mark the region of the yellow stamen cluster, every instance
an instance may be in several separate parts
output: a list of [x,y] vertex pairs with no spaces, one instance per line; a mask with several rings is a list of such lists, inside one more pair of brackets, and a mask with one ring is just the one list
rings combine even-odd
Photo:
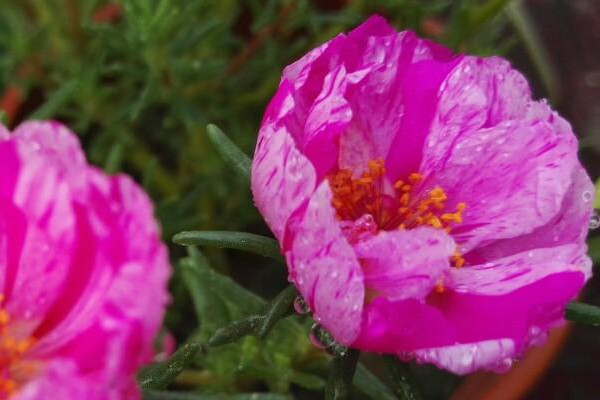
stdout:
[[[385,192],[384,179],[386,171],[382,159],[369,161],[365,172],[359,178],[354,178],[352,172],[348,169],[341,169],[328,177],[333,194],[332,204],[339,220],[353,221],[366,214],[371,214],[380,230],[403,229],[412,229],[419,226],[429,226],[450,232],[455,224],[461,224],[466,207],[466,203],[457,203],[455,212],[445,212],[448,198],[444,190],[438,186],[426,191],[424,183],[424,177],[418,173],[411,173],[407,179],[394,182],[391,194],[389,189]],[[459,267],[464,265],[465,261],[457,250],[451,258],[453,265]]]
[[409,177],[407,182],[399,180],[394,183],[394,187],[397,193],[397,199],[400,206],[398,209],[398,215],[402,221],[398,226],[401,229],[409,229],[418,226],[427,225],[450,232],[452,226],[449,224],[462,222],[462,215],[466,208],[466,203],[458,203],[456,212],[450,213],[442,213],[446,206],[447,195],[442,188],[438,187],[429,190],[424,197],[419,200],[413,199],[413,194],[417,186],[423,179],[422,175],[417,173],[413,173]]
[[[0,308],[0,398],[3,399],[11,396],[17,391],[20,385],[27,377],[34,373],[34,364],[22,360],[24,354],[30,349],[34,342],[34,338],[21,339],[17,339],[12,336],[9,330],[9,324],[11,320],[10,314],[4,308]],[[4,296],[0,294],[0,304],[3,300]]]
[[352,172],[348,169],[342,169],[329,177],[329,182],[334,195],[332,203],[337,212],[337,217],[342,220],[353,220],[357,219],[366,213],[373,215],[379,226],[385,210],[383,209],[382,186],[382,179],[385,173],[385,169],[382,160],[372,160],[368,162],[368,169],[357,179],[353,178]]

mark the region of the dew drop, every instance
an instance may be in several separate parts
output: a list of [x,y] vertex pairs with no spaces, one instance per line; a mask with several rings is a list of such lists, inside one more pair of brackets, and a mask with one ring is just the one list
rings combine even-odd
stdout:
[[530,336],[534,337],[539,335],[541,331],[541,329],[537,326],[532,326],[529,330],[529,332]]
[[588,191],[584,191],[582,195],[583,201],[586,203],[590,203],[593,197],[593,196],[592,192]]
[[598,210],[596,209],[591,216],[589,222],[589,229],[591,230],[595,230],[599,228],[600,228],[600,215]]
[[297,296],[294,301],[293,306],[296,313],[301,315],[306,314],[310,312],[310,308],[302,296]]

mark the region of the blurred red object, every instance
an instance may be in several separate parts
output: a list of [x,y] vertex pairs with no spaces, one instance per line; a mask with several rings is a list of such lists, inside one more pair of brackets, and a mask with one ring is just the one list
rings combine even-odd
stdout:
[[122,10],[120,5],[114,3],[110,3],[100,8],[93,14],[92,18],[93,22],[100,23],[112,23],[116,22],[121,19],[122,14]]
[[10,122],[14,119],[23,101],[23,93],[21,89],[16,86],[8,86],[0,99],[0,110],[4,112],[7,116]]

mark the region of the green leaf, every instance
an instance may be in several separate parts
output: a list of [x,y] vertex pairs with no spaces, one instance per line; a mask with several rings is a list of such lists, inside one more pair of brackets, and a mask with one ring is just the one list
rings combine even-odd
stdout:
[[173,242],[177,244],[189,246],[193,245],[212,246],[222,248],[227,248],[251,252],[262,256],[267,257],[283,262],[283,258],[281,254],[278,242],[274,239],[263,236],[245,232],[225,231],[186,231],[176,234],[173,238]]
[[5,126],[9,123],[9,119],[7,113],[2,110],[0,110],[0,124],[5,125]]
[[264,393],[238,394],[206,394],[198,393],[176,392],[167,392],[145,391],[143,394],[143,400],[291,400],[291,397],[283,395]]
[[[306,322],[301,325],[296,318],[288,318],[280,321],[263,340],[253,336],[247,336],[233,343],[217,347],[208,347],[206,354],[201,358],[199,367],[204,368],[214,374],[213,382],[206,389],[222,391],[235,385],[242,378],[246,381],[251,377],[266,383],[273,392],[285,392],[294,378],[296,372],[307,372],[324,367],[327,359],[322,353],[315,351],[308,338]],[[180,263],[181,271],[186,284],[192,293],[201,325],[200,338],[207,339],[218,329],[234,321],[252,316],[264,317],[260,314],[268,309],[267,301],[242,287],[230,278],[217,272],[211,268],[206,258],[195,247],[188,247],[189,256]],[[250,324],[248,332],[256,331],[260,326]],[[309,371],[304,370],[306,365],[312,366]]]
[[588,240],[588,246],[589,250],[588,250],[590,258],[591,258],[594,264],[596,264],[600,263],[600,236],[596,236],[589,239]]
[[47,119],[55,115],[58,109],[72,97],[77,89],[79,84],[77,80],[73,80],[66,83],[59,89],[52,93],[47,101],[30,116],[31,119]]
[[264,337],[278,321],[287,316],[291,315],[293,312],[293,304],[298,294],[298,292],[294,286],[291,285],[278,294],[278,295],[271,303],[264,317],[258,333],[259,337]]
[[219,328],[209,340],[208,343],[211,346],[218,346],[234,342],[249,334],[256,334],[264,319],[264,316],[251,316],[241,320],[235,321],[223,327]]
[[244,153],[224,134],[220,128],[213,124],[208,124],[207,129],[208,137],[216,148],[218,152],[226,163],[228,165],[241,176],[248,180],[250,179],[251,159]]
[[375,400],[398,400],[396,396],[392,393],[388,387],[383,383],[363,365],[359,362],[353,381],[354,386],[360,390],[365,396]]
[[186,344],[176,351],[169,360],[146,367],[141,370],[138,375],[138,381],[142,389],[152,389],[157,390],[164,389],[191,363],[203,346],[197,340]]
[[237,308],[237,312],[231,317],[235,319],[244,315],[242,314],[258,314],[266,305],[266,301],[259,296],[237,284],[230,277],[220,274],[212,269],[203,255],[199,250],[193,247],[188,247],[188,251],[190,256],[182,266],[190,271],[192,279],[196,279],[202,282],[220,297]]
[[569,320],[580,324],[593,326],[600,327],[600,307],[578,302],[572,302],[567,305],[565,317]]

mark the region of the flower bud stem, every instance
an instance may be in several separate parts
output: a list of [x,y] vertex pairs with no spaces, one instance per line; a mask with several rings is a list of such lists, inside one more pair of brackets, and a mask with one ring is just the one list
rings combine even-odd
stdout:
[[325,391],[325,400],[340,400],[347,399],[349,396],[354,374],[357,366],[359,355],[359,351],[352,349],[348,349],[347,351],[335,356],[333,359],[329,377]]
[[399,398],[403,400],[421,400],[422,398],[418,392],[415,383],[413,382],[411,374],[407,365],[401,362],[397,357],[390,355],[386,355],[384,358],[387,364],[390,373],[392,377],[392,384],[394,391]]

